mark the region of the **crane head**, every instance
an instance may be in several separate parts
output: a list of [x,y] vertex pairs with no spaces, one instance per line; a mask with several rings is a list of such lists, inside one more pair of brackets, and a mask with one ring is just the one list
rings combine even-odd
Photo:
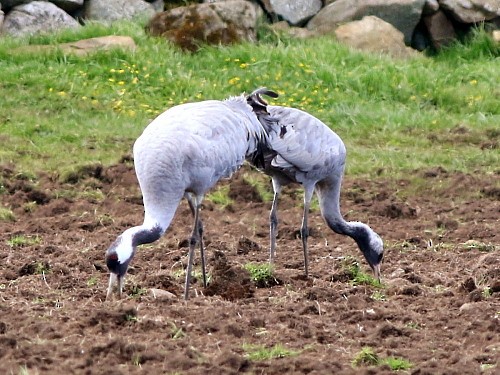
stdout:
[[124,277],[128,269],[128,265],[134,254],[134,248],[131,241],[126,241],[126,236],[120,235],[113,243],[106,252],[105,258],[106,264],[110,272],[110,278],[106,297],[107,301],[111,297],[115,283],[118,284],[118,292],[120,299],[122,293]]
[[367,226],[363,225],[364,229],[361,233],[364,234],[356,238],[356,241],[360,249],[373,272],[376,279],[380,281],[380,266],[383,260],[384,252],[383,242],[380,236],[370,228]]
[[275,92],[266,88],[262,87],[262,88],[257,89],[250,94],[246,97],[247,103],[252,107],[253,111],[257,114],[268,114],[267,107],[268,103],[263,99],[262,99],[261,95],[265,95],[274,98],[278,98],[279,95]]

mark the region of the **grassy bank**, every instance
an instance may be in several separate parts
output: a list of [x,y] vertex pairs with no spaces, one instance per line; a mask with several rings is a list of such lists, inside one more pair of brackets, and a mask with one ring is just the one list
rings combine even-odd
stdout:
[[[481,31],[465,44],[458,44],[434,58],[424,57],[403,61],[354,52],[326,38],[303,41],[291,40],[268,33],[261,43],[222,47],[207,47],[195,54],[183,53],[162,40],[146,37],[141,25],[126,23],[109,27],[90,25],[74,32],[22,40],[0,38],[0,106],[0,164],[14,163],[20,171],[35,172],[40,170],[61,173],[89,163],[115,163],[130,150],[133,142],[150,120],[169,107],[183,102],[226,98],[264,85],[282,94],[273,104],[294,106],[307,110],[331,126],[344,140],[348,148],[348,174],[372,176],[378,174],[401,175],[413,170],[440,166],[448,170],[491,172],[498,171],[499,160],[498,145],[500,117],[499,50]],[[131,35],[139,45],[135,52],[118,51],[97,53],[86,57],[67,56],[59,52],[34,53],[16,52],[15,48],[29,44],[53,44],[108,34]]]

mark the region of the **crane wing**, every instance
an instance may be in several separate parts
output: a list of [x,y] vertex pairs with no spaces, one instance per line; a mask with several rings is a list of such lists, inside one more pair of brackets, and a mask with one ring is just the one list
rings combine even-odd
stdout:
[[338,164],[339,159],[345,157],[345,147],[340,137],[322,122],[313,116],[303,111],[297,109],[277,106],[268,106],[269,115],[276,120],[270,135],[270,146],[277,154],[271,162],[272,167],[287,169],[293,168],[303,172],[319,171],[330,168]]

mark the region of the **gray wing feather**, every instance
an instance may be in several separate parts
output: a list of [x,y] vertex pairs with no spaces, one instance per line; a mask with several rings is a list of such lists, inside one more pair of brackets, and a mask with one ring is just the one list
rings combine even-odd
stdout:
[[268,110],[271,116],[278,120],[274,130],[270,136],[270,142],[271,148],[279,154],[272,160],[271,165],[278,168],[295,168],[303,172],[308,172],[328,168],[334,165],[336,161],[345,156],[345,147],[340,137],[329,128],[322,122],[313,116],[307,113],[297,109],[277,106],[268,106]]

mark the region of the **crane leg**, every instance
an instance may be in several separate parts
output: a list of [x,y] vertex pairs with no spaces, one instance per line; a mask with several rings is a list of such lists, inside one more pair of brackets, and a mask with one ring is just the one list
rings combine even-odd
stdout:
[[279,197],[281,191],[281,187],[278,182],[273,179],[272,182],[273,183],[274,195],[272,206],[270,214],[270,256],[269,261],[271,264],[274,263],[276,244],[277,228],[278,224],[277,209]]
[[[191,278],[193,258],[194,258],[194,251],[197,244],[201,242],[200,237],[200,226],[199,211],[201,199],[196,196],[194,204],[191,201],[190,205],[193,204],[194,212],[194,224],[192,233],[189,244],[188,264],[186,270],[185,288],[184,297],[186,301],[189,297],[189,290]],[[204,268],[204,260],[202,260],[202,264]],[[203,269],[203,275],[205,279],[205,274]],[[204,256],[203,251],[202,253],[202,259]]]
[[[198,215],[198,223],[197,221],[198,228],[199,244],[200,248],[201,260],[202,269],[203,285],[206,289],[207,286],[206,267],[204,248],[203,235],[203,224],[200,217]],[[196,215],[196,209],[194,201],[193,203],[193,198],[191,193],[186,193],[185,196],[188,202],[191,211],[194,219]]]
[[199,219],[198,222],[199,241],[200,245],[200,250],[201,260],[202,272],[203,284],[204,288],[207,288],[206,266],[204,249],[203,234],[203,227],[201,219]]
[[312,188],[305,187],[304,194],[304,205],[303,218],[301,227],[300,231],[303,248],[304,260],[304,265],[305,275],[307,278],[309,274],[308,271],[309,262],[308,255],[307,240],[309,235],[308,220],[308,215],[311,201],[314,190],[312,186]]
[[277,212],[278,193],[275,193],[274,196],[272,207],[270,214],[270,255],[269,262],[272,263],[274,262],[275,253],[276,245],[276,232],[278,223]]

